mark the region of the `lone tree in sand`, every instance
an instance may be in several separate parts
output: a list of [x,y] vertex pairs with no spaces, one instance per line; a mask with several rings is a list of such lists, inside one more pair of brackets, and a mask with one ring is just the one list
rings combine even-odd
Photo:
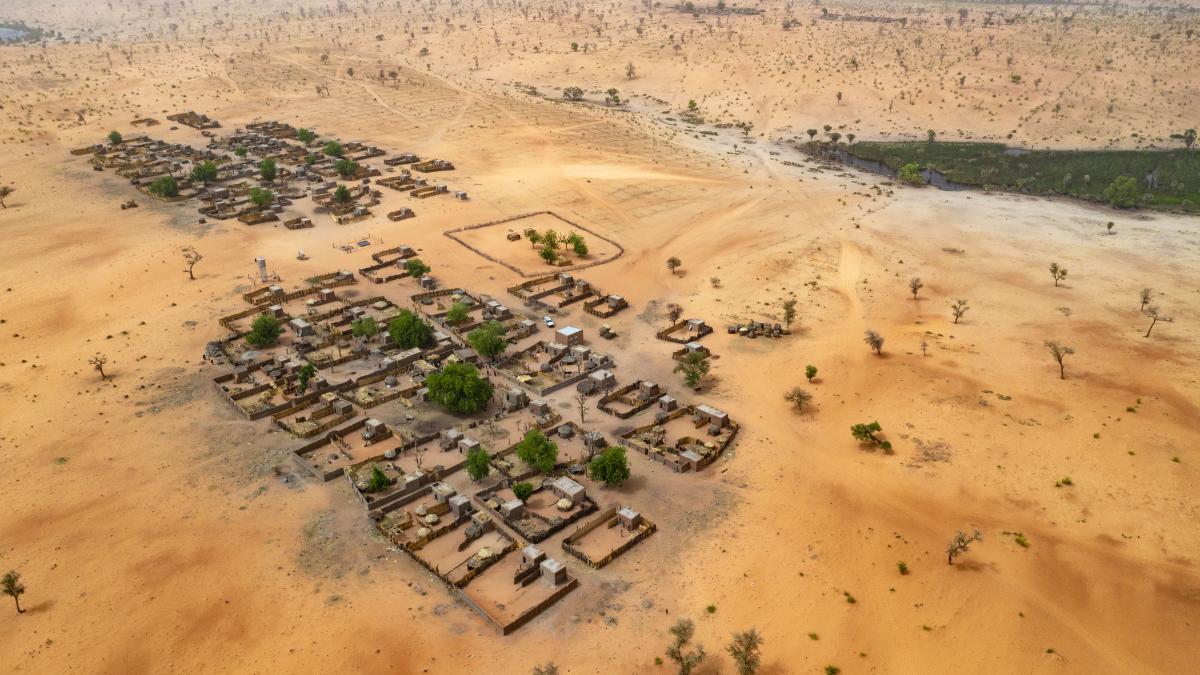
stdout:
[[866,330],[864,336],[864,341],[877,355],[881,355],[882,346],[884,342],[884,337],[874,330]]
[[807,365],[805,369],[805,375],[807,380],[812,383],[818,372],[818,368],[813,365]]
[[1140,293],[1140,304],[1139,311],[1143,311],[1152,298],[1152,289],[1147,287],[1142,289]]
[[1170,322],[1172,319],[1161,314],[1158,305],[1149,305],[1143,308],[1142,313],[1146,316],[1152,319],[1152,321],[1144,337],[1148,338],[1150,335],[1153,328],[1158,321]]
[[786,329],[790,330],[790,326],[796,317],[796,308],[797,300],[793,299],[789,299],[784,301],[782,305],[783,311],[783,317]]
[[677,270],[682,264],[679,258],[673,256],[667,259],[666,264],[671,273],[675,275]]
[[727,646],[727,650],[735,662],[739,675],[753,675],[758,672],[761,662],[760,648],[765,639],[756,630],[752,628],[744,632],[734,633],[732,642]]
[[572,101],[578,101],[582,100],[584,92],[580,87],[573,86],[571,87],[564,88],[562,94],[564,99]]
[[876,421],[869,423],[861,423],[852,425],[851,430],[852,436],[860,443],[866,445],[878,446],[885,450],[891,451],[892,447],[890,441],[881,439],[875,435],[882,431],[881,425]]
[[1061,280],[1066,278],[1068,273],[1067,269],[1062,267],[1057,262],[1050,264],[1049,270],[1054,280],[1055,286],[1058,287]]
[[954,317],[954,323],[958,324],[963,315],[969,310],[969,305],[967,300],[963,299],[957,299],[951,306],[951,310]]
[[25,587],[20,581],[20,574],[15,571],[10,571],[5,574],[0,582],[0,589],[2,589],[4,594],[11,596],[14,600],[18,614],[26,612],[20,605],[20,596],[25,593]]
[[673,325],[678,322],[682,315],[683,309],[678,303],[669,303],[666,308],[666,314],[670,324]]
[[559,669],[555,664],[551,663],[544,664],[546,665],[535,666],[532,672],[532,675],[559,675]]
[[918,294],[920,290],[924,285],[922,281],[919,277],[913,277],[909,282],[909,287],[915,301],[918,297]]
[[708,354],[698,351],[687,353],[675,367],[673,372],[684,374],[685,384],[692,389],[697,388],[702,380],[708,373],[710,369],[710,363]]
[[973,534],[969,536],[961,531],[957,532],[953,539],[947,546],[948,564],[953,565],[954,559],[968,550],[970,544],[976,541],[982,541],[982,534],[979,530],[975,530]]
[[203,259],[203,255],[198,252],[193,246],[185,246],[181,251],[187,267],[185,271],[189,274],[190,281],[195,279],[193,271],[194,266]]
[[619,93],[616,88],[609,88],[606,92],[606,104],[611,105],[616,104],[620,102]]
[[12,194],[15,190],[15,187],[5,185],[0,187],[0,208],[8,208],[4,202],[4,200]]
[[680,675],[690,675],[694,668],[702,662],[705,656],[704,646],[697,644],[694,650],[687,650],[688,646],[694,636],[695,628],[694,622],[689,619],[680,619],[674,626],[670,628],[670,632],[674,639],[673,643],[667,648],[666,653],[668,657],[677,664]]
[[1068,346],[1063,345],[1055,341],[1045,341],[1045,345],[1060,368],[1060,379],[1065,379],[1065,370],[1064,361],[1066,357],[1075,353],[1073,348]]
[[794,408],[797,413],[803,412],[804,406],[812,399],[812,395],[801,387],[794,387],[785,394],[784,399],[793,404]]
[[108,361],[107,357],[101,353],[97,353],[92,357],[88,361],[101,376],[102,380],[106,380],[107,376],[104,371],[104,367]]
[[626,64],[625,71],[626,77],[631,80],[636,77],[637,71],[636,66],[631,62]]

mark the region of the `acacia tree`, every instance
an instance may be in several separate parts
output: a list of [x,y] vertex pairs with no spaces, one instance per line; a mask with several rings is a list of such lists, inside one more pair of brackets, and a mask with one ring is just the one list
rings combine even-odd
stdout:
[[812,399],[812,395],[807,391],[799,387],[794,387],[784,395],[785,400],[793,404],[794,408],[797,413],[803,412],[804,406]]
[[104,354],[98,353],[91,357],[88,361],[101,376],[102,380],[106,380],[107,376],[104,371],[104,367],[108,361],[107,357]]
[[685,383],[689,387],[694,388],[698,387],[702,379],[708,374],[710,367],[709,355],[702,351],[693,351],[684,355],[672,371],[683,374]]
[[20,581],[20,574],[15,571],[10,571],[5,574],[0,582],[0,587],[4,594],[11,596],[14,600],[17,612],[20,614],[26,611],[20,607],[20,596],[24,594],[26,589]]
[[744,632],[734,633],[732,641],[727,647],[728,652],[736,663],[739,675],[754,675],[759,670],[761,663],[760,649],[765,639],[756,630],[752,628]]
[[972,542],[978,541],[982,541],[982,533],[977,529],[970,537],[961,531],[957,532],[955,536],[948,545],[947,549],[948,559],[948,564],[953,565],[954,558],[966,552]]
[[0,187],[0,208],[8,208],[4,202],[4,200],[12,194],[15,190],[15,187],[5,185]]
[[669,320],[671,326],[678,322],[682,315],[683,309],[678,303],[669,303],[666,308],[666,314]]
[[203,259],[203,255],[198,252],[193,246],[185,246],[182,250],[183,257],[187,266],[185,271],[189,274],[189,280],[195,280],[193,269],[196,264]]
[[1067,356],[1075,353],[1074,349],[1069,346],[1063,345],[1055,341],[1045,341],[1045,345],[1060,368],[1060,379],[1065,379],[1065,368],[1064,361]]
[[915,301],[918,297],[918,294],[920,290],[924,285],[922,281],[919,277],[913,277],[909,282],[909,288]]
[[881,355],[881,352],[884,341],[884,337],[874,330],[867,330],[864,334],[864,341],[877,355]]
[[1152,319],[1152,321],[1144,337],[1148,338],[1150,335],[1153,328],[1159,320],[1167,322],[1172,320],[1168,317],[1161,315],[1159,307],[1156,305],[1149,305],[1143,308],[1142,313],[1146,316]]
[[625,71],[626,77],[631,80],[636,77],[637,71],[636,66],[631,62],[626,64]]
[[1139,311],[1143,311],[1152,298],[1152,289],[1147,287],[1142,289],[1140,293],[1140,304]]
[[1054,280],[1055,286],[1058,287],[1061,280],[1066,278],[1068,273],[1067,269],[1055,262],[1050,265],[1049,270]]
[[679,258],[673,256],[667,259],[666,264],[672,275],[675,275],[677,270],[682,264]]
[[951,309],[954,319],[954,323],[957,324],[962,317],[969,309],[968,301],[964,299],[958,299],[952,304]]
[[694,650],[688,650],[687,648],[695,634],[695,623],[690,619],[681,619],[669,630],[675,641],[666,649],[666,655],[677,664],[680,675],[689,675],[703,660],[706,654],[702,645],[697,644]]

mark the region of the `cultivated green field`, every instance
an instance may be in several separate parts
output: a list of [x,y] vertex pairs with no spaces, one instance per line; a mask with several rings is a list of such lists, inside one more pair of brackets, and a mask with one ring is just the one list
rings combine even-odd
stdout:
[[1003,144],[948,142],[861,142],[845,147],[845,151],[856,157],[882,162],[894,171],[909,163],[917,163],[922,170],[930,166],[955,183],[1039,195],[1064,195],[1109,203],[1104,191],[1119,177],[1132,177],[1136,183],[1136,203],[1140,206],[1200,213],[1200,151],[1183,149],[1169,150],[1009,150]]

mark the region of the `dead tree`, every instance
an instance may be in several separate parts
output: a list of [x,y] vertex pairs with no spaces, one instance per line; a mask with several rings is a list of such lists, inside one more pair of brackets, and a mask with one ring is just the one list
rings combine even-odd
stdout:
[[678,303],[671,303],[667,305],[666,312],[671,325],[673,325],[678,322],[682,315],[683,309]]
[[185,246],[182,250],[183,257],[187,266],[185,271],[189,274],[189,280],[195,280],[193,269],[196,264],[203,259],[203,255],[198,252],[193,246]]
[[922,280],[918,277],[913,277],[909,283],[909,287],[914,299],[917,300],[919,291],[923,286]]
[[866,330],[864,336],[864,341],[877,355],[881,355],[882,346],[884,342],[884,337],[874,330]]
[[982,541],[982,535],[979,530],[975,530],[973,534],[969,536],[961,531],[957,532],[953,540],[949,543],[947,548],[948,558],[948,564],[953,565],[954,558],[966,552],[972,542],[978,541]]
[[1151,331],[1158,321],[1170,322],[1172,319],[1162,315],[1158,306],[1156,305],[1148,305],[1143,308],[1142,313],[1146,316],[1152,319],[1152,321],[1144,337],[1150,337]]
[[1139,311],[1144,311],[1147,305],[1152,298],[1152,289],[1147,287],[1142,289],[1140,295],[1140,304]]
[[99,372],[102,380],[106,380],[107,376],[104,371],[104,367],[108,360],[105,355],[98,353],[90,358],[88,362],[93,365],[94,369]]
[[576,394],[575,398],[577,405],[581,424],[585,422],[588,400],[588,395],[581,391]]

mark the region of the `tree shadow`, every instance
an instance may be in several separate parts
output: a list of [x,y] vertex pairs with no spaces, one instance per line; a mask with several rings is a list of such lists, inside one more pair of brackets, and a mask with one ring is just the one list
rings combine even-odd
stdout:
[[25,613],[30,614],[34,614],[46,612],[53,608],[57,601],[53,599],[49,599],[36,604],[25,607]]

